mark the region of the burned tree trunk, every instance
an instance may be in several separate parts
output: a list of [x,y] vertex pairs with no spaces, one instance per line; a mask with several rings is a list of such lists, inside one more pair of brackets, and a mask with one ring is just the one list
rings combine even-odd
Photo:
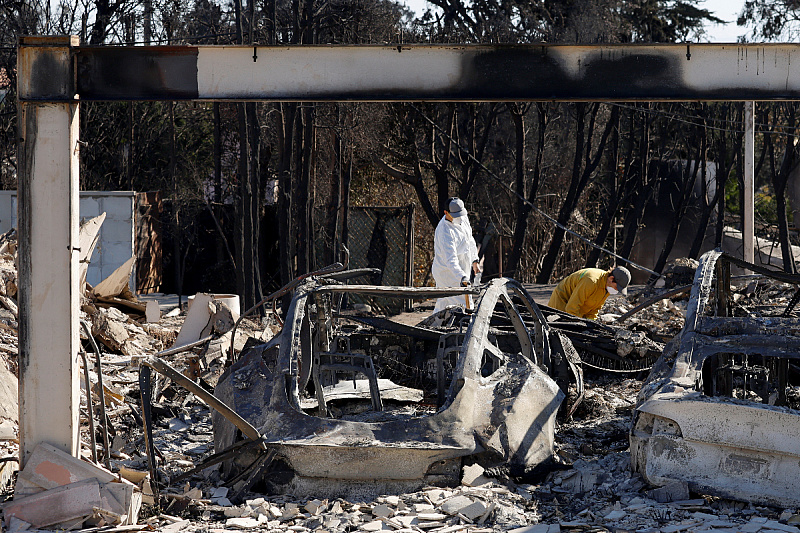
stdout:
[[608,138],[618,115],[619,111],[618,107],[613,108],[594,155],[592,155],[591,141],[600,104],[591,104],[589,127],[585,127],[585,104],[578,104],[576,120],[576,147],[571,181],[567,195],[559,212],[558,221],[562,227],[556,227],[553,234],[548,251],[543,261],[541,270],[537,277],[536,282],[542,284],[548,283],[553,272],[564,238],[565,230],[561,228],[567,226],[571,217],[590,178],[599,164]]
[[314,104],[304,104],[301,113],[302,127],[298,136],[298,143],[296,155],[300,160],[296,163],[301,173],[295,183],[295,190],[294,194],[297,201],[296,227],[297,231],[297,260],[298,270],[302,273],[313,271],[313,252],[312,247],[315,241],[312,236],[312,197],[311,193],[312,181],[312,158],[315,130],[313,122],[314,118]]
[[[292,214],[294,203],[292,180],[293,142],[298,104],[293,103],[278,104],[280,112],[279,124],[277,128],[279,193],[278,200],[278,231],[281,236],[279,249],[281,284],[286,284],[294,278],[293,260],[295,253],[296,242],[292,235]],[[288,299],[283,300],[288,304]]]
[[595,247],[591,248],[584,267],[596,267],[600,258],[601,252],[600,247],[604,246],[613,228],[615,219],[620,203],[624,181],[618,183],[617,174],[619,148],[620,144],[619,127],[619,116],[617,116],[612,135],[612,139],[608,153],[608,173],[609,177],[608,196],[608,202],[604,204],[603,215],[600,229],[594,240]]
[[[771,172],[776,204],[776,214],[784,271],[793,274],[797,271],[795,264],[789,235],[786,200],[785,194],[789,176],[797,164],[795,141],[793,134],[785,136],[785,147],[780,167],[776,172],[775,165],[775,149],[770,135],[766,135],[764,143],[768,142]],[[795,107],[793,103],[786,104],[787,110],[788,131],[793,132],[795,125]]]
[[[715,178],[715,192],[710,202],[703,205],[703,211],[692,246],[689,253],[689,257],[695,258],[699,256],[709,220],[716,206],[717,212],[717,218],[715,232],[715,247],[721,246],[724,222],[725,200],[725,189],[729,178],[742,147],[743,133],[736,134],[732,153],[736,154],[733,159],[729,160],[728,155],[728,136],[726,131],[721,131],[717,142],[716,157],[717,168]],[[723,117],[727,117],[730,106],[726,104],[723,108]],[[739,114],[741,119],[741,107]]]
[[[537,104],[538,131],[536,153],[531,183],[526,192],[526,186],[524,165],[526,160],[524,150],[525,144],[524,113],[517,113],[518,121],[513,111],[512,116],[515,127],[516,155],[516,190],[519,197],[517,201],[517,215],[514,229],[512,249],[509,261],[509,267],[512,272],[519,272],[521,259],[528,230],[528,220],[537,196],[540,181],[546,131],[548,125],[546,108],[544,104]],[[527,203],[521,199],[526,197]]]
[[[636,198],[633,208],[627,212],[623,229],[624,235],[624,240],[618,255],[629,257],[636,242],[639,226],[643,218],[646,207],[653,193],[652,181],[648,173],[650,142],[650,118],[646,113],[643,117],[641,133],[639,143],[638,172],[635,172],[633,182],[636,188],[634,194]],[[638,173],[638,179],[635,178]]]
[[700,168],[705,167],[704,163],[707,144],[705,129],[698,128],[693,138],[687,144],[687,146],[694,146],[698,144],[697,139],[699,135],[699,146],[692,165],[692,158],[688,159],[681,172],[682,179],[672,222],[660,254],[656,262],[653,270],[660,273],[666,264],[677,237],[680,225],[685,215]]
[[479,163],[482,159],[496,118],[498,114],[498,103],[491,103],[486,117],[484,127],[478,140],[479,121],[480,111],[481,107],[474,104],[469,104],[469,121],[471,125],[468,133],[470,141],[470,152],[465,154],[459,149],[459,158],[461,162],[463,178],[461,187],[459,189],[459,196],[463,199],[468,199],[475,182],[477,176],[481,167]]

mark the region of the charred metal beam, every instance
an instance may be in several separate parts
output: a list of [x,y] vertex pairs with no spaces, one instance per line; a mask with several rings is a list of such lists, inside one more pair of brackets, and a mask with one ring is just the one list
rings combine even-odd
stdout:
[[[690,44],[559,45],[538,44],[534,45],[453,45],[250,46],[77,47],[76,52],[76,89],[82,100],[156,100],[409,101],[549,101],[784,100],[800,98],[800,44]],[[62,91],[38,81],[20,93],[21,100],[59,98]],[[35,79],[49,80],[47,75]]]
[[742,335],[759,335],[788,336],[800,338],[800,319],[794,318],[787,319],[779,316],[772,317],[753,318],[735,317],[702,317],[697,323],[696,332],[706,335],[713,336]]
[[472,294],[470,295],[476,295],[480,294],[480,288],[475,286],[461,287],[444,287],[440,288],[432,287],[389,287],[370,285],[328,285],[312,289],[316,291],[344,293],[354,293],[368,295],[385,297],[420,298],[429,298]]
[[402,324],[380,317],[352,316],[346,316],[345,318],[355,321],[386,331],[424,340],[438,341],[442,333],[433,330],[417,326]]
[[758,354],[762,355],[796,359],[800,359],[800,338],[794,337],[788,337],[772,334],[756,335],[752,334],[734,335],[723,337],[709,337],[698,335],[695,338],[694,350],[702,350],[704,354],[717,353]]
[[141,359],[141,365],[151,368],[168,377],[175,382],[194,394],[208,405],[234,424],[245,436],[253,440],[257,440],[261,439],[261,435],[257,429],[212,394],[207,391],[159,358],[154,356],[149,356]]
[[720,256],[726,260],[746,270],[750,270],[752,271],[782,282],[796,285],[800,285],[800,274],[791,274],[781,271],[773,270],[757,264],[748,262],[731,255],[724,253]]

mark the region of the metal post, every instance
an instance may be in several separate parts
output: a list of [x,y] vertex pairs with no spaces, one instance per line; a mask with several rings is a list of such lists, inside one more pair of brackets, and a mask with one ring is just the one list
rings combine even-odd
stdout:
[[748,262],[753,263],[755,258],[754,253],[754,173],[755,169],[754,152],[754,114],[755,102],[747,100],[744,104],[744,124],[745,128],[744,151],[744,212],[742,216],[743,254],[743,259]]
[[78,281],[78,216],[79,170],[78,147],[79,106],[75,96],[71,48],[79,44],[77,37],[23,37],[20,41],[18,66],[19,72],[18,220],[19,224],[19,375],[20,460],[23,465],[37,443],[46,442],[77,457],[78,452],[79,406],[78,320],[79,306]]

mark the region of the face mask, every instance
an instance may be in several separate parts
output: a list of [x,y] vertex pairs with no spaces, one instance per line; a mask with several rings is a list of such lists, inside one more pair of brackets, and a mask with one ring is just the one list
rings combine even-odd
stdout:
[[607,290],[610,295],[614,295],[619,294],[619,291],[613,287],[611,286],[607,286]]

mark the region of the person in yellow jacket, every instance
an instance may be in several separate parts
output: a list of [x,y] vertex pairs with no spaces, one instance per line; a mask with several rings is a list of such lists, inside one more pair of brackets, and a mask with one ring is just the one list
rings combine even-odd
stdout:
[[547,306],[560,310],[581,318],[596,319],[598,312],[603,305],[609,294],[627,294],[627,287],[630,281],[630,272],[624,267],[618,266],[606,271],[595,268],[586,268],[575,272],[566,277],[555,287]]

